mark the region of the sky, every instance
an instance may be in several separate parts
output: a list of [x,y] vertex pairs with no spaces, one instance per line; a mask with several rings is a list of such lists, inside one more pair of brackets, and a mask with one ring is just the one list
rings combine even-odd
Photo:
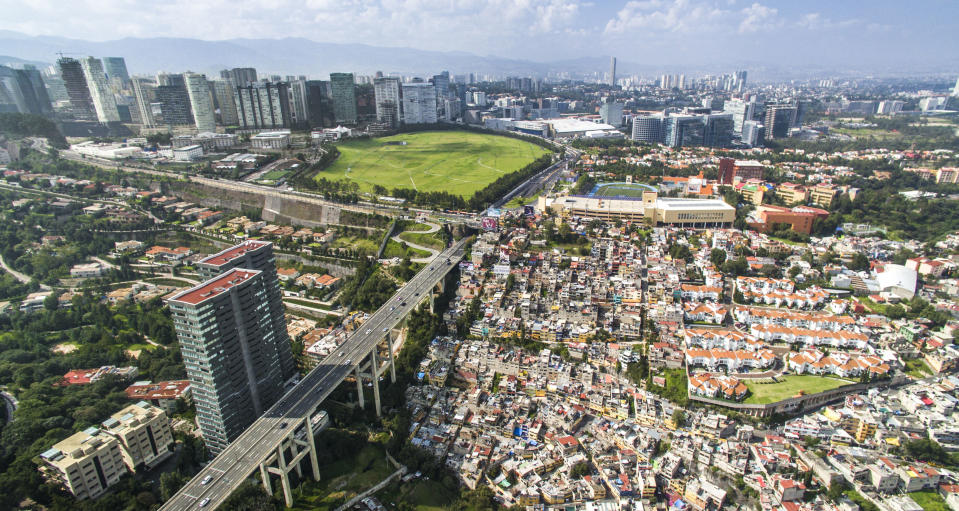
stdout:
[[206,39],[305,37],[316,41],[465,52],[546,62],[600,55],[616,55],[621,61],[654,64],[699,65],[717,61],[806,66],[814,64],[894,67],[907,64],[946,62],[953,67],[959,60],[959,0],[511,0],[68,0],[34,0],[0,0],[0,28],[32,35],[51,35],[99,41],[132,37],[181,37]]

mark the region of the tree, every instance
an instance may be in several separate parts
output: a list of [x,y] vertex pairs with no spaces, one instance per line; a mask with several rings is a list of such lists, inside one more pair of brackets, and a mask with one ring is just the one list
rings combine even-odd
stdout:
[[675,408],[672,416],[672,420],[676,427],[681,427],[685,422],[686,418],[686,414],[684,410],[680,408]]
[[278,507],[271,497],[261,485],[251,482],[245,482],[234,491],[226,501],[217,509],[225,511],[277,511]]
[[852,258],[849,268],[855,271],[862,271],[870,269],[870,263],[868,257],[864,254],[858,251]]
[[717,269],[726,261],[727,256],[725,251],[721,249],[716,248],[711,250],[710,255],[710,260]]
[[169,499],[186,483],[187,479],[183,474],[178,471],[166,472],[160,475],[160,491],[162,500],[165,501]]

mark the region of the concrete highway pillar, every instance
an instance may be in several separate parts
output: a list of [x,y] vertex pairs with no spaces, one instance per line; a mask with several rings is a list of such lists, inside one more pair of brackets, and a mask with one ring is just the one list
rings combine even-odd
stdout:
[[355,375],[357,386],[358,397],[358,401],[360,408],[365,408],[364,394],[362,384],[361,372],[358,363],[355,367]]
[[293,506],[292,491],[289,479],[289,473],[285,457],[285,453],[284,442],[281,442],[276,451],[277,460],[279,467],[282,488],[283,490],[285,503],[288,508]]
[[259,467],[260,469],[261,477],[263,485],[268,494],[271,496],[273,495],[272,485],[270,479],[270,475],[265,464],[261,463]]
[[306,418],[307,433],[310,452],[310,460],[312,467],[312,474],[315,481],[319,481],[320,477],[314,434],[312,426],[312,414]]
[[393,355],[392,339],[388,336],[388,350],[389,364],[391,376],[391,382],[396,384],[396,374],[394,354]]
[[379,380],[379,363],[376,346],[374,346],[371,353],[372,365],[371,377],[374,395],[374,400],[376,412],[378,417],[382,415],[379,386],[378,382]]

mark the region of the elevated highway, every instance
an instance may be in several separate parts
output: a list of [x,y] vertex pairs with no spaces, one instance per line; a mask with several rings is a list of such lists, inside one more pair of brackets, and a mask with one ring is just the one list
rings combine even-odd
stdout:
[[[314,438],[315,429],[324,425],[317,421],[319,405],[351,374],[356,376],[360,405],[363,406],[363,379],[371,380],[377,413],[380,413],[378,378],[389,370],[395,382],[395,369],[392,358],[392,349],[386,349],[386,360],[380,360],[378,345],[385,339],[389,342],[390,333],[421,301],[431,298],[432,290],[464,256],[466,240],[461,240],[444,251],[410,280],[340,346],[310,372],[169,500],[160,509],[164,511],[175,511],[199,509],[215,509],[245,480],[258,472],[265,487],[272,495],[272,481],[278,478],[284,492],[287,506],[292,506],[292,492],[289,475],[294,469],[301,477],[304,470],[310,470],[313,479],[319,479]],[[308,458],[310,463],[300,463]]]

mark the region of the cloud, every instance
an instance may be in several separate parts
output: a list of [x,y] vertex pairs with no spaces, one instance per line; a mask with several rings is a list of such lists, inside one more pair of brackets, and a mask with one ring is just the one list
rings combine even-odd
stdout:
[[729,27],[736,26],[739,34],[761,31],[780,26],[782,22],[778,18],[778,10],[756,2],[740,10],[732,9],[733,2],[728,1],[724,2],[725,6],[718,2],[691,0],[631,0],[605,25],[604,34],[609,35],[625,34],[639,30],[645,31],[682,33],[727,31]]
[[777,9],[764,6],[758,3],[754,3],[740,11],[744,16],[738,27],[738,32],[741,34],[768,30],[776,27],[781,26],[782,22],[777,19],[778,13]]
[[825,30],[846,29],[861,24],[861,20],[855,19],[851,19],[839,21],[835,21],[829,18],[821,16],[821,13],[815,12],[803,15],[796,24],[801,28],[814,31]]

